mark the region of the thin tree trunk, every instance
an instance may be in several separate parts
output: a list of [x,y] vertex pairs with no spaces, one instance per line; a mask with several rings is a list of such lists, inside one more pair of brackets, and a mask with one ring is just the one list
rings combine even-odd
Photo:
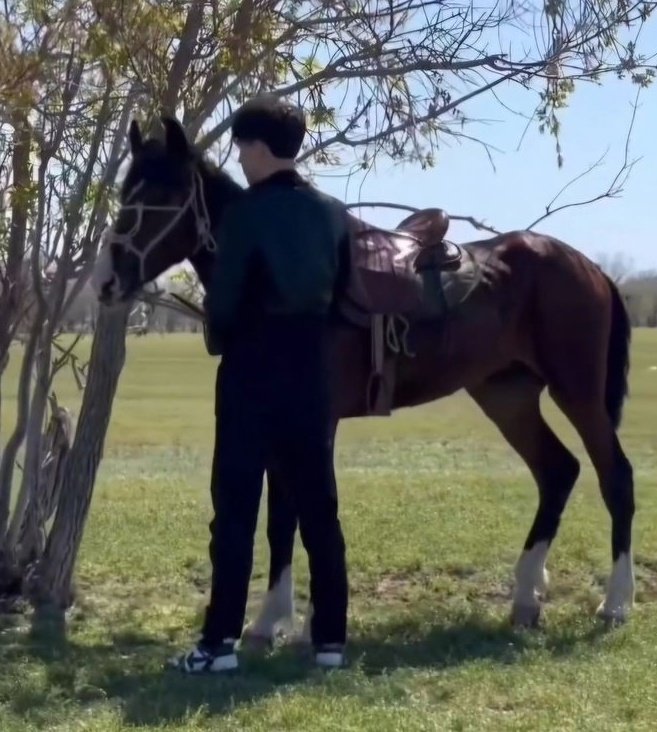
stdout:
[[9,349],[0,357],[0,428],[1,430],[2,418],[2,405],[3,407],[2,398],[2,378],[5,371],[9,363],[10,358]]
[[92,496],[97,470],[102,458],[104,442],[111,415],[113,400],[125,359],[125,334],[129,307],[113,309],[100,308],[90,359],[89,372],[74,442],[65,462],[59,503],[44,555],[31,579],[29,591],[36,606],[48,606],[64,611],[73,601],[72,581],[74,568]]
[[25,111],[18,111],[13,116],[11,122],[14,129],[14,143],[12,159],[13,184],[11,198],[12,215],[7,248],[7,257],[2,280],[2,291],[0,295],[0,362],[4,364],[4,358],[9,349],[14,332],[14,322],[21,310],[23,293],[22,269],[25,252],[29,206],[29,191],[31,180],[30,160],[31,132]]
[[42,437],[46,416],[50,383],[51,360],[52,348],[50,327],[46,326],[45,338],[41,338],[41,348],[36,360],[36,383],[33,390],[26,434],[26,446],[22,480],[7,536],[7,544],[11,551],[16,551],[20,529],[23,523],[28,504],[37,497],[42,461]]
[[43,437],[43,458],[39,471],[37,488],[29,503],[15,544],[18,548],[18,556],[22,575],[29,571],[30,567],[43,556],[48,534],[46,526],[53,515],[59,499],[59,491],[62,485],[62,468],[70,448],[74,429],[70,411],[57,405],[56,398],[51,397],[51,415],[46,432]]
[[5,564],[9,561],[6,531],[8,526],[14,469],[17,456],[25,437],[28,421],[30,401],[30,385],[39,337],[39,330],[34,330],[30,335],[25,345],[19,378],[17,401],[17,417],[15,427],[5,446],[0,463],[0,575],[6,568]]
[[[26,242],[29,205],[31,132],[25,112],[16,112],[11,120],[14,130],[14,144],[12,156],[13,188],[11,199],[12,215],[7,248],[7,256],[2,277],[0,299],[0,363],[3,372],[7,364],[10,344],[14,334],[15,319],[19,316],[22,305],[23,291],[22,271]],[[16,429],[9,439],[0,464],[0,574],[6,561],[5,544],[5,535],[8,522],[12,488],[11,483],[14,460],[24,438],[26,420],[23,425],[17,424]],[[21,373],[21,386],[26,386],[26,397],[21,404],[21,391],[19,386],[19,423],[22,406],[29,407],[29,380],[30,374],[28,370],[25,384]],[[35,344],[31,348],[29,339],[24,353],[29,356],[29,367],[33,361]],[[27,411],[22,418],[27,420]]]
[[179,45],[171,65],[167,82],[167,86],[162,99],[162,110],[167,114],[173,115],[176,111],[176,106],[186,74],[193,59],[196,42],[203,23],[204,3],[200,0],[194,0],[190,6],[180,38]]

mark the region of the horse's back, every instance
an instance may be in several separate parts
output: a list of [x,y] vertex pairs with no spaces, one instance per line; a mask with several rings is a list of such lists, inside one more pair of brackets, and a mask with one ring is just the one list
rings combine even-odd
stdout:
[[503,261],[521,260],[547,263],[552,262],[565,262],[569,265],[583,266],[589,270],[599,272],[599,268],[581,251],[554,236],[526,230],[511,230],[486,239],[471,241],[460,245],[462,249],[468,250],[477,261],[485,260],[492,256]]
[[601,269],[581,251],[553,236],[525,230],[514,230],[485,239],[468,242],[460,245],[471,261],[482,270],[487,285],[491,288],[519,287],[524,290],[531,285],[550,289],[563,287],[579,290],[592,290],[604,295],[608,294],[608,281]]

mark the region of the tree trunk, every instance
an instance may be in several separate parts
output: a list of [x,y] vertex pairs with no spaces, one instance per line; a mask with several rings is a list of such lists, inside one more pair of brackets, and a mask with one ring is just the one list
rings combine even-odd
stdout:
[[10,204],[12,212],[10,230],[6,253],[6,260],[3,264],[2,283],[0,297],[0,362],[5,363],[4,358],[8,352],[14,331],[15,321],[20,315],[23,293],[22,269],[25,251],[30,200],[31,168],[30,161],[31,131],[25,111],[18,111],[12,117],[11,123],[14,128],[14,144],[11,164],[13,175],[13,184]]
[[[25,112],[16,112],[12,118],[14,133],[12,159],[13,182],[11,200],[12,215],[5,260],[0,273],[0,367],[0,379],[8,361],[10,345],[23,302],[23,292],[22,269],[25,252],[29,206],[29,189],[31,180],[30,161],[31,132]],[[11,496],[11,481],[15,456],[23,441],[27,416],[25,412],[25,425],[20,429],[18,424],[7,444],[0,466],[0,575],[6,568],[5,535],[8,522]],[[26,376],[27,402],[22,405],[19,386],[19,423],[21,406],[29,406],[29,372]],[[35,358],[32,351],[29,362]],[[3,580],[0,576],[0,588]]]
[[[43,455],[42,444],[42,434],[47,412],[50,377],[52,345],[50,332],[46,332],[45,338],[41,340],[39,351],[36,360],[36,382],[33,389],[26,434],[26,445],[22,479],[7,536],[7,543],[11,551],[17,551],[19,534],[29,503],[35,500],[38,494],[38,486],[40,481]],[[45,320],[45,312],[40,320]]]
[[49,607],[63,611],[71,605],[73,600],[72,580],[76,560],[92,496],[97,470],[102,458],[103,446],[112,411],[112,404],[125,358],[125,332],[129,307],[122,307],[111,310],[100,308],[90,359],[89,372],[74,442],[63,467],[59,503],[44,555],[29,581],[29,594],[37,607]]
[[[20,448],[24,440],[28,422],[30,399],[30,385],[39,337],[38,332],[32,332],[25,346],[19,378],[17,406],[18,410],[16,424],[13,432],[6,443],[0,462],[0,575],[7,569],[7,562],[12,563],[8,555],[10,548],[7,543],[6,531],[8,525],[15,463]],[[0,591],[2,587],[2,577],[0,576]]]
[[40,466],[37,487],[27,506],[25,515],[20,527],[16,544],[20,567],[23,574],[29,573],[30,567],[42,557],[45,550],[47,538],[47,524],[52,517],[57,506],[62,485],[62,471],[66,457],[70,449],[73,432],[73,423],[70,411],[58,405],[55,397],[51,397],[51,415],[46,432],[43,436],[43,459]]

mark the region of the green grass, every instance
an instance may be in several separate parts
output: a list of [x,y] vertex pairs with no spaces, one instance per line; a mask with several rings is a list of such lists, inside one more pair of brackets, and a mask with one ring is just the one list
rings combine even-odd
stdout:
[[[515,632],[507,624],[513,565],[533,517],[537,493],[523,464],[465,395],[460,395],[386,418],[354,421],[340,426],[338,451],[341,509],[347,542],[352,592],[350,614],[350,669],[322,675],[291,648],[280,647],[267,657],[246,656],[241,673],[233,679],[187,679],[161,668],[167,657],[196,638],[210,578],[207,552],[215,361],[205,356],[200,337],[132,338],[78,567],[79,603],[71,614],[65,641],[46,629],[31,630],[28,618],[5,619],[0,627],[0,731],[7,732],[38,730],[378,730],[654,730],[657,726],[657,620],[657,444],[654,437],[657,408],[657,332],[637,331],[634,338],[632,382],[621,438],[635,467],[637,506],[635,545],[637,565],[637,606],[628,626],[605,632],[592,618],[610,568],[609,522],[589,463],[573,430],[546,399],[548,419],[583,462],[583,472],[550,556],[551,592],[541,631]],[[263,592],[268,560],[262,514],[258,534],[251,602]],[[305,608],[307,575],[304,552],[298,544],[295,569],[300,613]],[[3,382],[3,426],[11,424],[14,370]],[[71,380],[63,375],[57,386],[60,401],[75,406],[79,400]]]

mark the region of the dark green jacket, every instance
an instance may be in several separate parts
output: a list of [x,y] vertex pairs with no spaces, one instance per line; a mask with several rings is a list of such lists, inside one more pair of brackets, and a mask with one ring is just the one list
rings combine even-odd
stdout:
[[336,200],[317,191],[294,171],[276,174],[250,188],[225,212],[215,237],[218,245],[210,286],[205,301],[208,323],[208,350],[215,355],[222,352],[227,339],[250,319],[266,315],[325,314],[331,312],[335,290],[347,266],[348,239],[344,207]]

